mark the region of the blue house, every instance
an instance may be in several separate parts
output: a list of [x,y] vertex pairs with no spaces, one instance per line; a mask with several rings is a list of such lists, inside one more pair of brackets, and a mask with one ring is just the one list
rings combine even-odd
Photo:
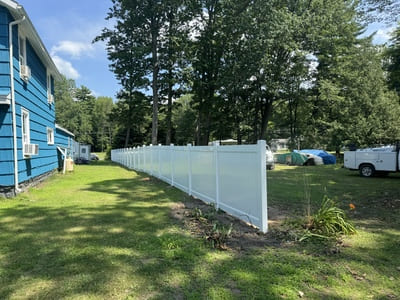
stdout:
[[33,182],[43,178],[50,174],[62,164],[62,160],[71,152],[73,134],[55,124],[54,81],[60,79],[60,74],[45,47],[23,7],[13,0],[0,0],[0,194],[14,194]]

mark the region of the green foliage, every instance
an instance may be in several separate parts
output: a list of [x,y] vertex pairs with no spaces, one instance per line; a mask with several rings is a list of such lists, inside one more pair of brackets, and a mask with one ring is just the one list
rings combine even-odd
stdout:
[[387,76],[389,87],[394,90],[400,95],[400,24],[399,22],[396,29],[392,35],[391,42],[385,52],[384,55],[386,59],[386,69],[389,75]]
[[305,239],[311,236],[324,238],[335,237],[340,234],[347,235],[356,233],[356,231],[353,224],[347,220],[347,218],[343,210],[337,207],[334,201],[329,198],[325,196],[322,202],[321,206],[315,214],[309,217],[305,226],[306,232],[304,236],[300,240],[300,241]]
[[[372,294],[375,298],[394,299],[400,294],[398,281],[400,220],[398,216],[399,198],[398,182],[400,174],[391,174],[392,180],[373,178],[366,181],[339,167],[325,166],[307,171],[313,174],[313,192],[322,193],[326,184],[329,193],[348,200],[350,196],[357,202],[359,233],[344,239],[348,246],[341,249],[341,255],[331,256],[320,250],[322,243],[279,244],[268,235],[256,235],[242,239],[242,248],[217,251],[205,245],[205,241],[172,217],[171,209],[185,197],[182,192],[159,181],[146,181],[146,175],[130,171],[103,160],[87,165],[78,165],[72,174],[55,176],[38,187],[9,200],[0,200],[0,299],[141,299],[146,298],[179,299],[299,299],[299,289],[306,299],[368,299]],[[295,209],[301,203],[303,187],[298,182],[302,172],[301,168],[280,166],[269,174],[268,207]],[[266,243],[264,247],[246,244],[254,239]]]
[[92,94],[91,90],[84,86],[77,88],[74,81],[63,77],[61,81],[55,83],[56,123],[74,133],[76,141],[92,145],[94,151],[104,151],[107,145],[111,145],[113,133],[114,130],[110,118],[109,120],[110,113],[114,104],[111,98],[107,97],[100,97],[96,99]]
[[111,154],[112,148],[110,144],[109,146],[107,146],[105,154],[104,160],[110,161],[111,159]]
[[174,102],[174,106],[172,118],[174,124],[175,134],[174,140],[177,145],[185,145],[189,143],[193,143],[195,139],[195,123],[196,115],[195,111],[192,107],[192,95],[185,95],[178,99]]
[[232,223],[228,226],[223,225],[217,222],[215,222],[210,230],[206,234],[206,240],[209,241],[213,248],[216,248],[222,250],[227,250],[226,243],[231,235],[233,227]]
[[[138,1],[114,0],[107,18],[115,20],[113,27],[104,29],[95,41],[106,41],[110,66],[123,88],[118,97],[121,102],[114,111],[111,120],[115,137],[112,141],[115,147],[124,147],[146,143],[186,144],[194,142],[199,145],[207,145],[209,141],[236,138],[239,143],[254,143],[257,139],[290,138],[291,147],[317,147],[338,151],[344,146],[355,143],[358,147],[391,142],[399,138],[399,130],[392,121],[400,109],[399,98],[388,89],[382,63],[381,48],[372,45],[372,37],[360,38],[366,24],[360,21],[360,13],[371,17],[371,11],[377,14],[399,8],[397,2],[390,0],[382,2],[374,0],[352,1],[266,1],[228,0],[218,1],[192,0],[181,2],[175,0],[161,1]],[[390,89],[396,89],[398,45],[395,37],[386,57]],[[104,147],[111,133],[106,136],[102,133],[108,125],[96,124],[95,143]],[[138,100],[138,92],[151,89],[151,95]],[[82,120],[83,133],[88,131],[86,123]],[[86,141],[90,137],[82,136]]]

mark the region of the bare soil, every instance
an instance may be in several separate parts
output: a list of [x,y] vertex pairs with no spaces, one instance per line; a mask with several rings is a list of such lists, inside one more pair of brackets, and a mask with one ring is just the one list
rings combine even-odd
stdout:
[[269,246],[280,246],[282,241],[276,237],[275,230],[288,216],[282,209],[273,207],[268,207],[269,228],[269,232],[265,234],[255,227],[232,216],[220,210],[217,212],[213,206],[193,197],[187,196],[182,203],[181,201],[172,206],[171,216],[180,222],[192,233],[200,238],[206,238],[213,226],[216,222],[224,226],[229,227],[232,223],[232,231],[230,236],[226,243],[226,248],[231,250],[244,251],[256,248],[263,248]]

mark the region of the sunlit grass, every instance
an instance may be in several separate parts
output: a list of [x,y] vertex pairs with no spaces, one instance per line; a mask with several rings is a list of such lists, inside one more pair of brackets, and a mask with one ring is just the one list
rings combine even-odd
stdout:
[[336,199],[345,210],[351,201],[357,208],[349,214],[356,224],[359,234],[345,239],[348,246],[336,255],[325,255],[318,245],[287,245],[243,251],[216,251],[205,243],[203,238],[194,236],[172,217],[170,211],[176,201],[189,201],[183,193],[155,180],[149,180],[147,175],[137,173],[103,161],[90,165],[78,166],[72,174],[54,176],[40,186],[14,199],[0,200],[0,299],[281,299],[299,299],[299,292],[303,292],[306,299],[384,299],[400,295],[400,246],[399,207],[389,207],[379,199],[399,199],[400,176],[392,175],[388,178],[360,178],[356,174],[334,166],[302,168],[282,166],[268,173],[268,189],[269,203],[291,212],[304,213],[304,175],[309,178],[313,208],[317,207],[324,194]]

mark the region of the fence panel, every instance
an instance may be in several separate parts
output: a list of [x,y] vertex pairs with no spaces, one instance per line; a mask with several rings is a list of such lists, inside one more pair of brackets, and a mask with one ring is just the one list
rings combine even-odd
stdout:
[[260,141],[255,145],[225,146],[200,146],[194,147],[190,145],[184,146],[146,146],[134,148],[112,150],[111,155],[112,160],[129,168],[145,172],[158,178],[178,188],[187,193],[215,206],[236,217],[260,228],[262,232],[267,232],[267,210],[265,141]]
[[216,200],[216,184],[215,163],[214,147],[204,146],[200,146],[198,147],[192,147],[190,154],[191,154],[191,165],[192,173],[191,177],[192,181],[192,194],[198,198],[206,202],[215,204]]
[[178,147],[174,147],[172,162],[172,165],[174,177],[174,185],[180,189],[190,194],[189,189],[189,166],[188,147],[176,146]]

